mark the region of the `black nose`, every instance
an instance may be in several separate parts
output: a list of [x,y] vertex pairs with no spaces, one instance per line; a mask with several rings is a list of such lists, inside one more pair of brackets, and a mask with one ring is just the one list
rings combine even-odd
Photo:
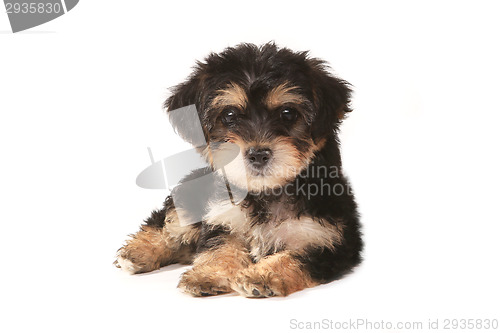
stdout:
[[252,147],[253,148],[248,149],[247,154],[248,159],[253,167],[262,167],[267,164],[271,157],[272,153],[270,149],[265,148],[261,149],[257,149]]

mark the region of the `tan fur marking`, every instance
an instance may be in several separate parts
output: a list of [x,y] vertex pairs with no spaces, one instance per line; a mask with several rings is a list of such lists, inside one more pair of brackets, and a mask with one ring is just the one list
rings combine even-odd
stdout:
[[200,229],[192,225],[182,226],[179,223],[178,214],[183,213],[180,211],[170,210],[166,215],[164,228],[160,229],[145,225],[141,226],[141,230],[135,234],[131,236],[131,239],[127,240],[124,246],[118,250],[117,257],[115,265],[122,268],[132,274],[152,271],[168,264],[177,262],[187,264],[192,263],[193,251],[191,244],[196,243],[199,237]]
[[271,90],[268,94],[265,101],[266,104],[269,109],[274,109],[286,103],[290,103],[299,104],[303,103],[306,99],[301,95],[292,91],[298,88],[287,83],[283,83],[276,87]]
[[231,82],[226,88],[217,91],[219,94],[214,98],[212,102],[212,106],[221,108],[225,106],[237,106],[243,110],[247,104],[247,96],[243,88],[236,84]]
[[291,252],[285,251],[267,257],[239,273],[231,287],[245,297],[254,297],[286,296],[294,292],[317,285],[303,268],[300,262],[292,256]]
[[200,233],[200,229],[196,227],[191,224],[184,225],[183,220],[186,221],[189,219],[187,215],[183,210],[178,208],[167,213],[165,219],[165,227],[164,225],[165,232],[173,241],[177,241],[183,244],[188,244],[196,242],[198,238]]
[[181,290],[194,296],[205,296],[231,292],[231,282],[239,271],[247,267],[251,264],[251,259],[241,242],[234,237],[227,237],[224,244],[213,249],[203,252],[196,257],[193,263],[193,268],[183,274],[178,286]]
[[140,273],[147,272],[158,269],[168,263],[174,253],[167,245],[165,236],[162,230],[146,226],[142,226],[140,231],[133,235],[131,239],[127,240],[125,245],[118,251],[118,265],[120,265],[120,261],[128,263],[127,267],[122,267],[130,272],[128,273]]

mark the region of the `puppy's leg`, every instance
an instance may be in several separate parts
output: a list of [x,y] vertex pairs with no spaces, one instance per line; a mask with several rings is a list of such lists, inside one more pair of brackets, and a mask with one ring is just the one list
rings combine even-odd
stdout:
[[183,292],[196,296],[208,296],[231,292],[231,282],[239,271],[243,270],[251,264],[251,259],[248,252],[241,242],[234,237],[226,236],[222,236],[217,239],[217,245],[198,254],[193,263],[193,268],[182,275],[180,282],[178,286]]
[[167,198],[165,206],[162,210],[153,212],[150,218],[146,219],[146,224],[141,226],[140,231],[133,235],[117,253],[116,266],[131,274],[148,272],[170,264],[178,262],[183,263],[191,263],[195,251],[200,229],[199,224],[180,226],[176,210],[173,206],[171,198]]
[[288,251],[273,254],[262,259],[239,273],[232,284],[232,288],[243,296],[250,297],[286,296],[292,293],[319,284],[312,280],[300,261]]

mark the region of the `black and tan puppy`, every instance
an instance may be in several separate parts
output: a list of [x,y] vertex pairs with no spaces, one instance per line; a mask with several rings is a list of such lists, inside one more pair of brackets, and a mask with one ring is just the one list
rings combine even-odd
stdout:
[[[187,81],[175,87],[172,96],[164,103],[168,111],[195,104],[208,146],[198,148],[214,170],[214,158],[231,144],[239,148],[239,163],[226,165],[222,173],[220,167],[215,173],[234,188],[245,188],[248,193],[238,204],[226,199],[217,200],[218,187],[214,184],[203,188],[208,199],[203,204],[204,214],[200,221],[193,221],[188,208],[174,203],[172,196],[167,197],[162,210],[154,211],[141,228],[118,252],[116,265],[131,273],[148,272],[172,263],[192,264],[193,268],[182,275],[179,286],[184,292],[197,296],[206,296],[235,291],[247,297],[285,296],[297,291],[340,278],[359,263],[362,246],[356,205],[347,180],[343,175],[337,134],[339,125],[349,109],[350,89],[346,82],[330,74],[323,61],[309,57],[306,52],[295,52],[269,43],[260,47],[250,44],[243,44],[209,56],[198,64]],[[170,118],[181,136],[189,140],[190,123],[181,117]],[[173,190],[179,197],[188,192],[190,184],[186,182]]]

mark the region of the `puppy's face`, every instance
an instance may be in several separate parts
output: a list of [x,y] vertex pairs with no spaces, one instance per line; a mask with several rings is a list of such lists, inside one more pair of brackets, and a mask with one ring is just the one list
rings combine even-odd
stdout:
[[[295,53],[287,49],[279,49],[273,44],[267,44],[259,48],[252,45],[245,44],[234,48],[226,49],[223,53],[210,55],[204,63],[199,64],[190,80],[176,87],[173,95],[166,103],[169,110],[192,104],[196,105],[208,145],[203,150],[204,157],[213,164],[227,159],[223,156],[237,147],[239,151],[236,158],[218,170],[224,172],[229,182],[254,192],[281,186],[294,179],[312,160],[316,152],[323,147],[328,136],[333,135],[344,113],[348,111],[349,91],[345,83],[328,74],[324,69],[321,61],[308,58],[305,53]],[[180,134],[189,141],[189,124],[170,119]]]
[[325,139],[313,140],[311,129],[314,112],[312,102],[301,92],[302,88],[284,78],[268,87],[266,80],[249,82],[244,85],[234,82],[227,83],[225,87],[216,91],[207,110],[209,121],[212,125],[209,131],[210,148],[211,158],[217,160],[224,160],[219,154],[224,154],[231,144],[235,144],[239,149],[239,155],[230,163],[224,167],[225,174],[230,182],[254,192],[283,185],[292,180],[307,166],[317,150],[321,148]]

